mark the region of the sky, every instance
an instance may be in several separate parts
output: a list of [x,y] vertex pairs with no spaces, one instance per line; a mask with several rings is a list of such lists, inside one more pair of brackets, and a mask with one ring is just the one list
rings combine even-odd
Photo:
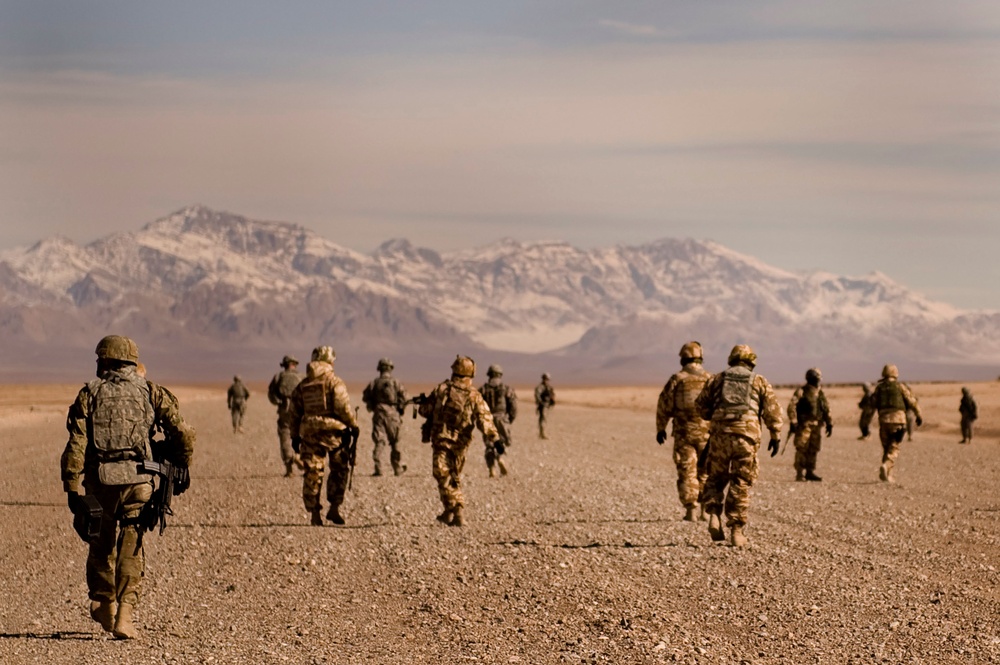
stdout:
[[58,234],[81,243],[133,229],[194,203],[259,219],[296,222],[352,250],[368,251],[397,236],[440,251],[477,246],[503,238],[567,241],[581,248],[641,243],[665,237],[710,239],[786,270],[861,275],[877,270],[937,300],[970,309],[1000,309],[1000,4],[994,0],[790,0],[634,1],[554,0],[362,2],[0,0],[0,252]]

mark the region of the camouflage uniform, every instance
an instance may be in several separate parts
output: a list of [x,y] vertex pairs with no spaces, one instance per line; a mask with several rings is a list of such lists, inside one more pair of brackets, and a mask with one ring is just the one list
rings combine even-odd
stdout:
[[451,379],[439,384],[419,407],[419,414],[429,420],[432,448],[432,471],[438,485],[439,495],[444,509],[438,519],[445,523],[458,526],[462,524],[462,512],[464,501],[461,485],[461,475],[467,451],[477,427],[490,443],[499,437],[488,405],[472,383],[475,370],[474,362],[470,358],[460,357],[452,365],[453,373]]
[[[738,346],[730,355],[730,368],[712,377],[696,399],[696,406],[703,419],[710,421],[710,436],[708,444],[707,477],[702,497],[707,513],[716,516],[720,515],[724,505],[728,526],[742,533],[742,527],[746,525],[750,499],[750,489],[758,476],[757,452],[759,447],[762,421],[770,431],[772,441],[780,436],[780,430],[783,423],[781,409],[769,382],[750,368],[757,358],[748,347],[744,347],[754,360],[748,365],[734,361]],[[738,388],[741,384],[747,387],[742,393]],[[728,493],[723,496],[728,484]]]
[[246,411],[247,401],[250,396],[250,392],[242,382],[239,376],[235,376],[232,384],[227,391],[227,405],[231,412],[233,432],[242,432],[242,421]]
[[871,400],[871,387],[867,382],[863,386],[864,393],[858,405],[861,412],[859,420],[859,427],[861,434],[857,440],[867,440],[870,435],[870,425],[876,412]]
[[962,397],[959,409],[961,416],[961,425],[962,439],[960,443],[971,443],[973,436],[973,423],[978,417],[977,408],[977,404],[970,391],[967,387],[962,387]]
[[666,427],[673,418],[673,458],[677,471],[677,488],[680,501],[690,512],[698,502],[701,489],[707,477],[706,468],[698,466],[698,460],[707,442],[709,435],[709,423],[701,418],[695,406],[695,400],[712,375],[703,368],[700,360],[685,363],[682,370],[671,376],[660,393],[657,406],[656,423],[658,441],[665,438]]
[[882,463],[880,467],[880,480],[890,483],[893,479],[892,471],[905,433],[907,418],[906,413],[908,409],[913,411],[917,426],[922,424],[919,408],[915,399],[907,387],[898,381],[898,371],[895,366],[886,365],[883,371],[883,377],[874,388],[872,395],[872,404],[878,410],[880,439],[883,449]]
[[823,391],[819,386],[819,375],[816,369],[809,372],[816,371],[815,385],[808,383],[796,389],[787,407],[787,413],[791,430],[795,433],[794,444],[796,451],[793,467],[796,471],[796,480],[820,480],[819,476],[815,475],[817,457],[821,447],[823,429],[824,425],[829,437],[832,433],[833,425],[828,402]]
[[[908,406],[906,409],[906,436],[908,441],[912,441],[912,436],[915,424],[916,412],[912,406]],[[913,404],[917,404],[918,400],[909,385],[905,384],[901,384],[909,391],[913,399]]]
[[299,362],[289,356],[285,356],[282,362],[284,369],[273,377],[268,388],[268,400],[277,407],[277,430],[281,457],[286,469],[286,477],[292,475],[293,464],[301,467],[301,460],[292,447],[290,398],[295,388],[303,378],[295,369]]
[[555,393],[554,389],[549,382],[550,378],[547,373],[542,375],[542,382],[535,389],[534,394],[538,418],[539,438],[546,439],[545,427],[547,420],[547,413],[555,404]]
[[[302,497],[305,509],[312,514],[314,526],[323,523],[319,516],[323,506],[320,499],[327,457],[330,463],[329,477],[327,481],[327,499],[330,505],[327,518],[338,524],[344,523],[339,511],[345,495],[351,463],[349,447],[343,443],[344,431],[357,430],[357,423],[344,382],[335,375],[332,361],[335,356],[329,347],[320,347],[312,354],[316,359],[307,364],[307,376],[294,390],[291,397],[291,437],[298,445],[298,450],[304,469]],[[328,349],[330,354],[316,353],[321,349]]]
[[[131,637],[131,608],[138,603],[144,570],[144,553],[138,517],[154,491],[153,476],[137,472],[137,460],[153,459],[152,433],[160,430],[166,438],[156,449],[156,456],[179,466],[188,467],[192,461],[195,433],[181,418],[177,398],[166,389],[137,375],[135,364],[117,364],[109,367],[106,361],[98,367],[98,379],[83,386],[69,409],[66,422],[69,437],[61,457],[61,474],[64,490],[70,495],[71,507],[81,488],[98,501],[103,511],[100,533],[90,545],[86,565],[86,576],[92,616],[108,631],[119,637]],[[116,424],[131,422],[142,438],[131,443],[132,449],[102,450],[98,440],[102,429],[121,439],[122,432],[114,432]],[[111,392],[104,386],[119,387],[118,399],[103,397]],[[128,614],[128,627],[122,625],[122,613]],[[129,341],[138,356],[134,342]]]
[[369,383],[363,391],[362,399],[368,411],[372,413],[372,429],[374,476],[382,476],[381,461],[382,452],[386,446],[390,447],[390,461],[395,475],[401,475],[407,468],[401,461],[401,452],[399,448],[401,421],[407,399],[405,390],[401,383],[391,375],[392,364],[380,361],[379,366],[380,376]]
[[485,454],[485,459],[490,477],[494,477],[494,465],[498,466],[502,475],[506,475],[508,470],[503,458],[507,449],[512,445],[511,426],[517,415],[517,396],[515,390],[502,381],[502,370],[496,365],[490,367],[490,379],[480,387],[479,391],[490,409],[494,423],[499,435],[497,441],[487,441],[484,436]]

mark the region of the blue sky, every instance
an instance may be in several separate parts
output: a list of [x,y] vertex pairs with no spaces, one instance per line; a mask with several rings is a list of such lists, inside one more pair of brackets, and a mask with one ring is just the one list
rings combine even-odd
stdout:
[[0,250],[58,233],[83,243],[116,231],[131,230],[188,204],[199,203],[257,218],[298,222],[343,245],[365,251],[394,236],[439,249],[474,246],[507,236],[522,240],[562,239],[582,247],[642,242],[666,236],[710,238],[785,269],[859,275],[876,269],[935,298],[966,308],[1000,308],[1000,4],[992,1],[552,2],[82,2],[0,2]]

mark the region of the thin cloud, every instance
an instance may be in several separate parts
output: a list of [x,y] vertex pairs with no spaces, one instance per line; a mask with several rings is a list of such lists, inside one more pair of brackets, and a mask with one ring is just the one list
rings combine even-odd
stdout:
[[666,32],[652,25],[643,25],[608,19],[603,19],[598,22],[600,26],[610,29],[618,33],[632,36],[645,37],[658,37],[669,36]]

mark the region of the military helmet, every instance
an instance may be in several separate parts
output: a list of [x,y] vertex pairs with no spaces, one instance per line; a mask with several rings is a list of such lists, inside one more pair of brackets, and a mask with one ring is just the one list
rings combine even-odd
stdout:
[[682,360],[703,360],[703,352],[702,347],[698,341],[692,341],[683,345],[680,350],[679,355]]
[[390,371],[395,368],[392,362],[388,357],[384,357],[379,360],[377,366],[377,371],[381,372],[384,371]]
[[488,367],[487,375],[491,377],[496,376],[502,376],[503,370],[501,366],[497,364],[493,364]]
[[475,371],[476,369],[474,360],[466,356],[456,355],[456,358],[451,367],[453,375],[467,377],[471,378],[475,376]]
[[805,373],[805,378],[807,383],[813,385],[818,385],[822,377],[821,372],[819,368],[811,368]]
[[241,377],[238,375],[234,375],[233,379],[235,383],[236,382],[240,382],[241,381]]
[[898,378],[898,369],[895,365],[891,364],[886,364],[882,370],[882,378]]
[[285,355],[282,360],[280,364],[283,367],[287,367],[292,364],[299,364],[299,361],[294,357],[289,355]]
[[332,365],[336,357],[335,351],[333,350],[331,346],[320,346],[313,349],[311,356],[312,361],[328,363]]
[[749,345],[740,344],[733,347],[728,358],[728,365],[732,366],[742,362],[747,364],[752,368],[756,365],[757,355]]
[[970,395],[970,389],[967,387],[962,387],[961,391],[963,395]]
[[95,352],[99,359],[106,360],[116,360],[134,364],[138,362],[138,348],[136,343],[128,337],[116,335],[108,335],[101,339],[96,348]]

